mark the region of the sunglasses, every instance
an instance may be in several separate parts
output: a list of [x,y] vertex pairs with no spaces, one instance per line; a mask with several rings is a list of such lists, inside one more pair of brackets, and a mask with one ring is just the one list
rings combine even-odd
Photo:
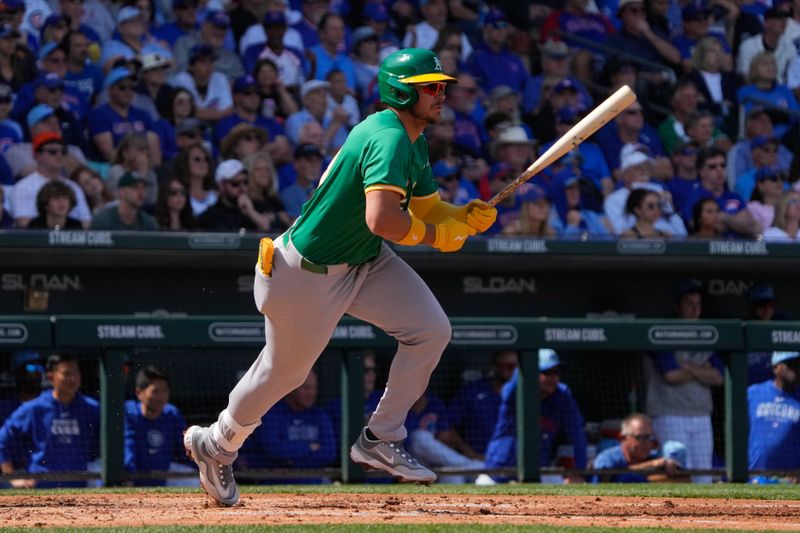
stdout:
[[726,163],[723,162],[721,163],[706,164],[704,168],[713,169],[726,168]]
[[760,147],[760,149],[768,153],[777,153],[778,150],[776,146],[772,145],[765,145]]
[[247,180],[228,180],[227,182],[229,186],[234,187],[239,187],[246,186],[247,184]]
[[644,434],[642,435],[627,435],[630,437],[641,443],[648,442],[654,442],[657,440],[655,435],[651,434]]
[[57,64],[62,64],[66,63],[66,57],[62,56],[56,56],[54,57],[52,56],[45,59],[48,60],[46,61]]
[[132,83],[128,83],[124,84],[119,84],[115,86],[118,91],[122,91],[125,92],[129,91],[133,91],[134,87]]
[[259,94],[254,90],[246,90],[248,91],[243,91],[239,94],[241,94],[245,96],[255,96]]
[[67,152],[65,148],[43,148],[38,151],[46,153],[52,156],[53,156],[62,155],[60,156],[66,155]]
[[660,209],[660,204],[656,202],[649,202],[644,204],[644,208],[649,209]]
[[645,13],[645,11],[644,7],[636,6],[632,6],[634,7],[628,7],[627,10],[629,13],[636,14],[641,14]]
[[259,140],[257,136],[253,134],[245,134],[247,135],[243,135],[242,140],[249,142],[255,141]]
[[169,196],[186,196],[186,192],[185,190],[181,188],[182,189],[170,189],[169,192]]
[[761,178],[762,182],[763,181],[782,182],[782,177],[779,175],[769,175]]
[[446,84],[441,82],[435,82],[422,85],[416,85],[416,87],[420,93],[430,96],[435,97],[445,92]]
[[553,376],[560,375],[560,369],[557,367],[555,367],[545,371],[541,371],[541,373],[547,376]]
[[[191,158],[192,162],[199,163],[207,163],[209,162],[207,158],[203,157],[196,156]],[[189,134],[184,134],[191,137],[195,137],[198,135],[195,133],[191,133],[191,135]]]

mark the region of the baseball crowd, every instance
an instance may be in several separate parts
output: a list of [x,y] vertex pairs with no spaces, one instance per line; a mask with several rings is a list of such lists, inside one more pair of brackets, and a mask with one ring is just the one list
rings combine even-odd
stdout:
[[375,77],[381,60],[399,48],[413,46],[436,50],[444,71],[460,80],[449,86],[442,121],[427,128],[432,168],[443,198],[457,205],[491,197],[616,87],[628,84],[640,98],[607,126],[498,206],[498,220],[488,233],[566,238],[757,238],[794,241],[800,229],[800,172],[792,152],[798,148],[800,3],[796,0],[568,0],[564,1],[402,0],[1,0],[0,5],[0,228],[253,231],[279,233],[292,223],[351,128],[380,105]]
[[[588,477],[577,473],[543,475],[542,481],[559,483],[603,482],[712,482],[711,472],[689,476],[686,470],[707,471],[723,464],[715,450],[712,419],[714,404],[712,389],[722,385],[724,366],[722,354],[706,351],[653,352],[643,356],[646,394],[642,413],[636,401],[592,432],[569,383],[561,382],[562,368],[569,377],[570,368],[554,350],[539,350],[540,437],[539,466],[597,471]],[[98,457],[99,402],[81,392],[81,370],[75,358],[56,353],[43,362],[37,352],[18,352],[12,359],[16,395],[0,399],[0,463],[3,473],[18,473],[12,487],[84,486],[85,482],[26,479],[24,473],[82,472]],[[516,465],[517,449],[516,391],[519,379],[518,352],[502,349],[488,356],[481,372],[463,380],[455,392],[445,396],[434,384],[414,403],[406,418],[406,448],[433,468],[450,468],[460,472],[441,476],[440,482],[492,484],[509,480],[496,470]],[[341,399],[337,396],[320,403],[319,377],[313,369],[304,382],[270,409],[242,449],[234,466],[241,481],[257,482],[247,476],[255,470],[279,468],[286,477],[269,479],[270,483],[325,483],[329,478],[294,477],[292,470],[337,467],[341,437]],[[749,354],[748,416],[750,428],[748,444],[749,467],[756,483],[797,483],[800,456],[800,352],[754,352]],[[125,468],[132,474],[143,473],[131,482],[135,485],[165,485],[165,472],[184,472],[193,468],[184,451],[182,434],[187,426],[179,409],[170,402],[170,377],[156,367],[144,365],[135,373],[134,394],[125,404]],[[388,360],[366,351],[363,355],[364,420],[369,419],[382,395]],[[702,315],[702,285],[688,279],[673,287],[674,316],[691,321]],[[758,283],[747,295],[752,320],[782,320],[772,287]],[[147,472],[161,472],[161,478],[148,479]],[[782,476],[757,471],[784,471]]]

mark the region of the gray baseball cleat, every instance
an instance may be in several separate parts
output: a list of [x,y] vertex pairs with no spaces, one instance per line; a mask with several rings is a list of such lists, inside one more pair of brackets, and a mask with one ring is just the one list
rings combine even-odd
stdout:
[[201,485],[205,491],[212,499],[225,506],[233,506],[239,501],[239,490],[234,478],[232,464],[237,455],[226,457],[227,454],[221,452],[213,453],[206,438],[209,429],[191,425],[184,433],[184,444],[188,457],[198,465]]
[[395,442],[382,440],[372,441],[366,437],[366,426],[350,450],[350,457],[353,462],[362,466],[366,470],[375,469],[387,472],[401,482],[411,482],[423,484],[432,484],[436,479],[435,473],[422,465],[403,448],[402,441]]

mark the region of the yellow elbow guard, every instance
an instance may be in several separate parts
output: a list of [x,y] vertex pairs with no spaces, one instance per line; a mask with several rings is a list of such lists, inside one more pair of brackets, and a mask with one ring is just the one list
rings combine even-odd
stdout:
[[413,246],[422,242],[426,232],[426,224],[420,219],[410,214],[411,225],[407,234],[401,239],[395,242],[397,244],[407,246]]

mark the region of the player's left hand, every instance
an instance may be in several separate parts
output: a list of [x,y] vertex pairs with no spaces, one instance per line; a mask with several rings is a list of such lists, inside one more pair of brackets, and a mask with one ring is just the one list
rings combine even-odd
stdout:
[[479,232],[483,232],[489,229],[495,223],[497,216],[497,211],[494,207],[490,207],[487,203],[481,200],[472,200],[467,205],[467,209],[465,218],[465,222]]

